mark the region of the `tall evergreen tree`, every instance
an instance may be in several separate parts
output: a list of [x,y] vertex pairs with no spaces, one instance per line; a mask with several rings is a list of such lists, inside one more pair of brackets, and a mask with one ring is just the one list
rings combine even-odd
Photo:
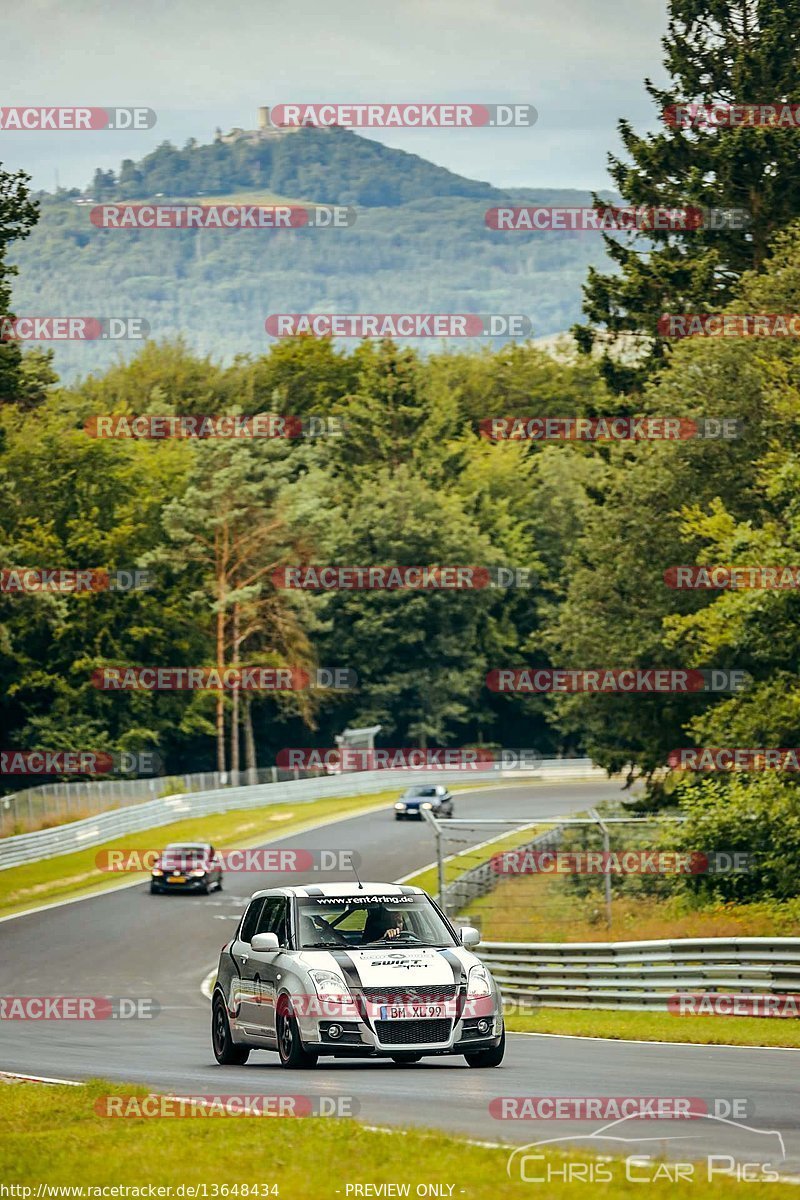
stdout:
[[[800,129],[788,126],[671,124],[669,115],[674,106],[693,104],[766,105],[796,101],[800,59],[800,0],[670,0],[668,33],[662,41],[670,83],[663,89],[646,80],[644,85],[657,107],[664,127],[656,134],[637,135],[627,120],[618,122],[627,160],[609,154],[610,173],[627,205],[661,208],[741,209],[749,215],[745,228],[641,229],[629,235],[604,235],[608,252],[619,272],[605,274],[592,267],[583,293],[587,324],[574,327],[580,349],[602,348],[604,377],[616,391],[635,392],[668,355],[668,346],[655,335],[661,313],[717,311],[729,301],[744,270],[761,269],[770,237],[800,214]],[[613,344],[622,335],[632,335],[645,352],[626,359]],[[596,208],[607,207],[595,196]]]
[[[38,220],[38,208],[30,198],[28,187],[31,178],[22,171],[10,173],[4,171],[0,162],[0,321],[10,315],[11,289],[10,280],[18,272],[6,259],[7,252],[13,240],[26,237]],[[15,341],[5,342],[0,329],[0,404],[13,400],[20,381],[20,347]]]

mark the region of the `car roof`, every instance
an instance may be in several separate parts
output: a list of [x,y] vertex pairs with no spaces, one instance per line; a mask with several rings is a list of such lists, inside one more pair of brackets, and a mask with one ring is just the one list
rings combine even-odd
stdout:
[[321,885],[287,886],[263,890],[253,893],[251,900],[268,896],[335,897],[350,897],[356,895],[361,891],[369,895],[378,894],[382,896],[428,895],[423,889],[409,885],[390,884],[379,882],[364,882],[360,890],[356,882]]

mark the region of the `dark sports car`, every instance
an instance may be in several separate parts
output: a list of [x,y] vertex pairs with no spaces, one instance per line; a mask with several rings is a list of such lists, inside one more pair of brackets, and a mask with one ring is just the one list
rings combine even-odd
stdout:
[[212,889],[221,890],[223,885],[222,860],[210,843],[177,843],[167,845],[152,868],[150,888],[151,894],[176,891],[209,893]]

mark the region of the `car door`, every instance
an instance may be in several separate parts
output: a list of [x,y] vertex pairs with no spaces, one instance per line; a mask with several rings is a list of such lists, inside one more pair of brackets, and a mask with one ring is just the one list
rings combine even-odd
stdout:
[[232,983],[232,991],[237,994],[231,997],[231,1007],[238,1010],[236,1018],[237,1024],[243,1027],[253,1025],[256,1018],[256,1009],[253,994],[252,974],[250,960],[252,952],[250,942],[256,930],[265,901],[264,896],[252,900],[246,911],[231,950],[240,981]]
[[[276,1034],[275,1009],[278,981],[278,960],[282,951],[256,952],[251,949],[247,966],[252,983],[254,1031],[260,1036],[274,1041]],[[281,947],[285,948],[288,943],[288,897],[267,897],[261,911],[255,933],[275,933]]]

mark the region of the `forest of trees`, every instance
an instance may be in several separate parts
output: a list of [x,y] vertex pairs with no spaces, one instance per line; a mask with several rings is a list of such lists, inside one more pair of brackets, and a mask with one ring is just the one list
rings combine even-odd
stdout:
[[[800,344],[793,338],[690,338],[656,354],[650,321],[660,302],[742,313],[800,313],[800,163],[781,157],[783,205],[757,255],[728,240],[724,256],[702,251],[707,291],[686,288],[685,246],[665,240],[656,277],[637,258],[619,262],[617,275],[589,279],[583,350],[609,330],[635,333],[645,348],[630,370],[596,354],[554,359],[531,344],[421,356],[387,341],[343,351],[326,339],[298,338],[224,364],[224,333],[217,354],[203,357],[179,340],[149,342],[134,359],[69,387],[54,383],[47,359],[0,346],[0,559],[10,565],[151,569],[153,588],[126,594],[0,596],[0,716],[9,746],[158,750],[169,773],[235,762],[245,740],[265,766],[283,745],[328,745],[344,725],[381,723],[384,745],[529,745],[546,754],[583,752],[611,771],[628,765],[652,782],[647,804],[662,802],[668,753],[681,745],[790,747],[800,745],[800,606],[796,590],[675,591],[663,573],[678,564],[790,564],[800,562]],[[773,891],[796,888],[785,862],[800,862],[800,810],[796,777],[788,773],[739,773],[668,781],[669,795],[727,837],[726,848],[757,833],[764,851],[780,847]],[[91,671],[105,664],[187,666],[237,663],[342,665],[358,672],[357,691],[217,698],[213,693],[99,692]],[[748,672],[748,686],[736,694],[506,696],[487,689],[485,676],[493,667],[734,667]],[[291,592],[273,586],[276,565],[328,562],[347,565],[504,564],[532,569],[533,587],[463,593]],[[490,416],[581,416],[623,413],[736,419],[743,431],[735,440],[551,443],[485,440],[479,422]],[[338,416],[347,426],[340,438],[236,441],[95,440],[82,427],[95,414],[217,414],[240,413]],[[693,137],[674,131],[651,138],[649,194],[636,171],[618,179],[636,203],[657,203],[674,171],[672,140],[680,134],[690,163]],[[775,131],[734,130],[748,142],[750,180],[772,179]],[[2,219],[20,237],[32,220],[19,182],[4,176]],[[692,45],[698,5],[674,1],[671,54]],[[726,4],[726,37],[735,41],[747,2]],[[603,319],[602,302],[619,313],[625,296],[629,314],[617,324]]]

